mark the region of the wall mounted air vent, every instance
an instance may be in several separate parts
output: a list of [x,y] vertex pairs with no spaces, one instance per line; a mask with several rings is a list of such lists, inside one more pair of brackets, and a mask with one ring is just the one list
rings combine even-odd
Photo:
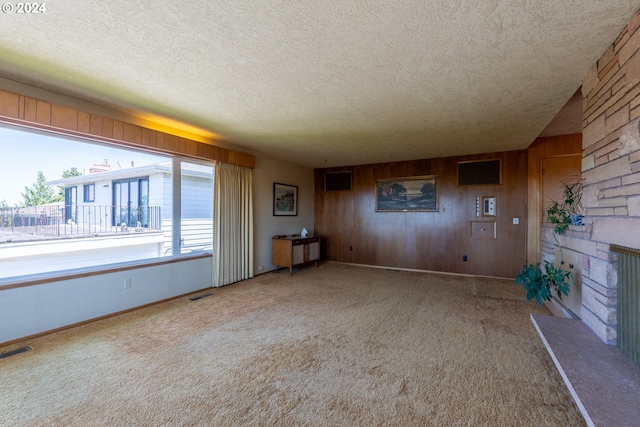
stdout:
[[327,172],[325,175],[325,191],[351,191],[352,181],[352,174],[350,170],[346,172]]
[[501,184],[501,160],[497,159],[495,160],[458,162],[458,185],[478,185]]

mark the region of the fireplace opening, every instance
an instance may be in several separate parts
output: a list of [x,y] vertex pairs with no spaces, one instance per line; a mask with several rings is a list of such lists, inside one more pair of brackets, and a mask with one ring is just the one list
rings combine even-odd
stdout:
[[617,253],[617,274],[618,278],[617,287],[617,336],[616,343],[618,348],[638,365],[640,365],[640,250],[616,245],[611,245],[610,250]]

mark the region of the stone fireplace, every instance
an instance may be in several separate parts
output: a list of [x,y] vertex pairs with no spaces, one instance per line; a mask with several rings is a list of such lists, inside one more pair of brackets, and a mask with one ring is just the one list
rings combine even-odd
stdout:
[[582,201],[585,217],[582,226],[572,226],[563,236],[553,236],[551,228],[542,226],[542,258],[553,262],[555,247],[560,246],[566,251],[571,251],[573,260],[579,260],[582,279],[580,317],[603,341],[612,344],[616,342],[617,328],[616,316],[618,299],[617,255],[610,246],[617,245],[640,250],[640,30],[640,14],[637,14],[582,81],[583,109],[582,157],[582,175],[584,186]]

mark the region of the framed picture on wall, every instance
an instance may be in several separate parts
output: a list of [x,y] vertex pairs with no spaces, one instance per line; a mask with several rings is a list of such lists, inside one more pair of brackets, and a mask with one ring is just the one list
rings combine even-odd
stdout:
[[273,216],[297,216],[298,190],[297,186],[278,183],[274,183],[273,192]]
[[408,212],[413,211],[432,212],[437,211],[436,180],[437,176],[424,176],[408,177],[388,179],[380,179],[376,180],[377,191],[376,202],[376,212]]

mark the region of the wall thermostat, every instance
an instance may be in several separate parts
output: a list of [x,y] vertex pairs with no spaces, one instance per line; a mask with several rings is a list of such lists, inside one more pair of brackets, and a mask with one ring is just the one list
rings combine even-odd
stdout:
[[495,196],[492,196],[488,197],[483,197],[482,206],[482,212],[483,216],[496,216],[496,198]]

